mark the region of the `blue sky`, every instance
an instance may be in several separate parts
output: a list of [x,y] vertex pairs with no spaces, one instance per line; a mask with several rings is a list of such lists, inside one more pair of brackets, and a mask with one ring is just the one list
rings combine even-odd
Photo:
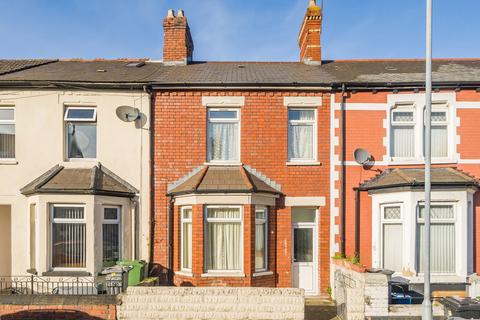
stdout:
[[[102,58],[147,57],[161,60],[163,38],[162,21],[168,9],[184,9],[189,20],[195,44],[195,60],[298,61],[297,33],[309,0],[84,0],[0,0],[0,58]],[[424,57],[424,32],[425,0],[324,0],[325,8],[322,39],[323,59],[410,58]],[[480,57],[480,0],[434,0],[434,57]]]

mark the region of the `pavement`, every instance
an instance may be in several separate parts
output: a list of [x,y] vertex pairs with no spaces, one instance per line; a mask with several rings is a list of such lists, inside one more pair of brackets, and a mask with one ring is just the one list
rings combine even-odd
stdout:
[[311,298],[306,298],[305,303],[305,320],[323,320],[340,319],[335,315],[337,314],[336,305],[334,301],[329,298],[325,297],[315,297]]

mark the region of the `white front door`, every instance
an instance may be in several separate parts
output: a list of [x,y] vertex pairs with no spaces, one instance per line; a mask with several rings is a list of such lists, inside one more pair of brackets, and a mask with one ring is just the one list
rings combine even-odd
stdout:
[[317,257],[316,242],[317,244],[316,226],[311,224],[294,224],[292,230],[292,283],[293,287],[302,288],[304,289],[306,294],[311,295],[317,294],[318,284]]

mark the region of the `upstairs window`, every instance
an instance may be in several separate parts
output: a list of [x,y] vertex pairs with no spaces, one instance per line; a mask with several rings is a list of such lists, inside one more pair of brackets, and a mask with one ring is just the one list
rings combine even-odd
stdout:
[[310,162],[316,160],[316,111],[313,109],[306,109],[290,108],[288,112],[288,159],[292,162],[298,161],[299,162]]
[[431,115],[431,153],[432,157],[444,158],[448,157],[448,113],[447,107],[443,106],[438,106],[433,105]]
[[14,108],[0,108],[0,159],[15,159],[15,127]]
[[65,129],[66,135],[65,139],[66,143],[66,155],[67,159],[96,159],[97,136],[96,115],[96,108],[72,107],[68,107],[65,111]]
[[390,152],[392,158],[415,158],[415,127],[416,125],[414,107],[412,106],[403,106],[392,109],[391,114],[391,147]]
[[208,155],[207,157],[209,162],[240,162],[240,146],[239,123],[239,110],[235,109],[208,109],[207,149]]

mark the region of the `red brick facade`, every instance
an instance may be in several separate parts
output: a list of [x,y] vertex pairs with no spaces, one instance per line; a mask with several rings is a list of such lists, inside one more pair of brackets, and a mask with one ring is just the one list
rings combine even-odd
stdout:
[[[326,206],[319,207],[318,245],[319,249],[319,273],[320,293],[324,294],[329,286],[329,257],[330,219],[329,196],[330,166],[330,95],[311,92],[251,91],[155,91],[153,130],[154,140],[154,218],[153,261],[162,269],[168,269],[170,264],[174,271],[178,271],[180,262],[179,230],[180,226],[178,207],[170,205],[171,199],[166,196],[168,185],[175,181],[207,161],[207,108],[202,105],[202,97],[219,96],[240,96],[245,98],[245,105],[239,108],[241,116],[241,162],[254,168],[281,185],[283,194],[288,197],[325,197]],[[269,221],[268,266],[273,275],[253,277],[254,269],[254,227],[255,223],[252,206],[244,206],[244,278],[202,278],[203,268],[203,209],[201,205],[193,205],[193,277],[176,276],[172,281],[178,285],[221,285],[244,286],[266,286],[291,287],[291,208],[283,205],[283,197],[277,200],[277,206],[269,208]],[[292,166],[287,165],[288,124],[288,107],[284,106],[284,97],[322,97],[322,105],[317,108],[318,126],[318,165]],[[171,245],[171,262],[168,261],[168,249]],[[170,243],[167,241],[170,229]],[[171,221],[170,228],[167,221]]]
[[321,49],[321,41],[322,19],[322,9],[315,4],[314,0],[308,8],[302,25],[299,32],[298,43],[300,50],[300,61],[307,63],[320,64],[322,60]]
[[186,17],[183,16],[183,11],[180,11],[176,17],[172,9],[164,20],[163,27],[164,25],[164,39],[163,62],[167,64],[185,64],[192,60],[194,47]]

